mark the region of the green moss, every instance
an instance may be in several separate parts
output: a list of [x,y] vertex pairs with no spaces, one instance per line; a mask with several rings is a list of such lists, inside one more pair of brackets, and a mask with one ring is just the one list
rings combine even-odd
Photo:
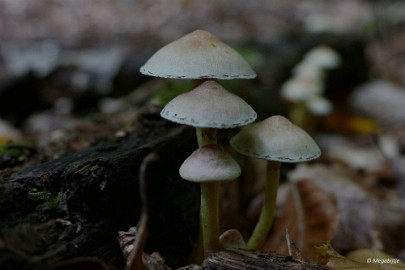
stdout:
[[34,188],[33,188],[28,192],[28,196],[29,198],[34,200],[47,202],[48,206],[49,209],[58,208],[60,204],[60,191],[58,194],[54,195],[51,193],[47,191],[39,191],[38,189]]
[[35,153],[35,149],[31,145],[12,142],[6,142],[8,143],[0,144],[0,169],[10,167],[12,167],[25,161],[34,153]]
[[55,196],[49,196],[48,199],[48,207],[51,209],[59,208],[60,202],[60,198],[61,194],[60,192]]

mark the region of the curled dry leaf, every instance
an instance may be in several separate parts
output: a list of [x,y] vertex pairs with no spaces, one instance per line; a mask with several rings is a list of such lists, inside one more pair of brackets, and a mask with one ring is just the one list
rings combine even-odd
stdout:
[[330,241],[339,252],[347,252],[356,249],[367,247],[377,246],[392,254],[396,254],[400,250],[404,248],[405,238],[402,233],[405,228],[405,207],[393,202],[380,200],[364,189],[361,185],[357,184],[352,174],[341,167],[328,166],[320,164],[312,165],[300,165],[289,174],[289,180],[293,182],[309,181],[322,191],[324,195],[335,199],[337,208],[339,213],[336,229]]
[[289,237],[291,240],[301,252],[304,257],[312,259],[315,258],[314,246],[318,245],[327,241],[333,237],[335,231],[338,213],[332,196],[328,196],[318,187],[309,181],[292,182],[289,186],[289,192],[287,196],[282,210],[276,219],[271,233],[268,237],[262,249],[276,251],[283,254],[288,254],[288,247],[286,243],[285,232],[287,228],[289,232]]

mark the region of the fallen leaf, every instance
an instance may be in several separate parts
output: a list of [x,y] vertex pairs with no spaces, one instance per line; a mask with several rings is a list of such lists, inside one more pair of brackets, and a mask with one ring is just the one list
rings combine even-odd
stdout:
[[326,194],[318,187],[309,181],[302,181],[289,183],[289,192],[287,196],[283,207],[276,219],[274,225],[270,234],[266,240],[262,250],[270,250],[278,252],[282,254],[288,254],[288,248],[285,236],[286,229],[288,229],[290,239],[301,252],[304,257],[311,259],[315,258],[316,255],[314,247],[329,240],[333,237],[336,227],[337,218],[338,212],[333,197]]
[[383,200],[369,192],[363,187],[357,183],[354,174],[341,167],[321,164],[314,164],[312,165],[304,164],[298,166],[289,173],[288,177],[291,182],[309,181],[318,188],[319,188],[324,195],[335,199],[337,208],[339,213],[336,229],[330,243],[340,252],[347,252],[361,248],[377,246],[392,254],[396,254],[399,250],[404,249],[405,241],[405,235],[402,233],[405,228],[405,209],[404,205],[388,200]]

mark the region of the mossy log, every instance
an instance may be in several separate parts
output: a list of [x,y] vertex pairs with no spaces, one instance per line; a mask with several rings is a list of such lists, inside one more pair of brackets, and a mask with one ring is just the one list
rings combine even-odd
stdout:
[[9,268],[24,262],[27,267],[40,264],[45,269],[62,260],[78,257],[96,257],[106,262],[111,269],[123,269],[124,261],[117,241],[118,231],[124,231],[137,224],[140,214],[140,205],[138,183],[139,167],[144,157],[154,150],[160,157],[147,184],[147,195],[149,202],[149,235],[146,252],[157,251],[165,257],[168,264],[175,267],[184,264],[184,260],[192,249],[192,243],[198,234],[199,202],[199,186],[180,179],[177,171],[181,164],[196,147],[194,135],[192,129],[168,123],[155,114],[140,119],[136,135],[128,136],[117,142],[107,142],[37,165],[27,167],[0,182],[0,269],[18,269],[22,268]]

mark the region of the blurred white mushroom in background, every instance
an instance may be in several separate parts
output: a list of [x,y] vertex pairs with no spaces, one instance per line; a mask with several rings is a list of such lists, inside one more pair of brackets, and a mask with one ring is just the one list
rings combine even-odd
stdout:
[[400,124],[405,122],[405,89],[390,82],[385,80],[373,80],[362,85],[354,91],[349,100],[352,108],[357,112],[387,124]]

